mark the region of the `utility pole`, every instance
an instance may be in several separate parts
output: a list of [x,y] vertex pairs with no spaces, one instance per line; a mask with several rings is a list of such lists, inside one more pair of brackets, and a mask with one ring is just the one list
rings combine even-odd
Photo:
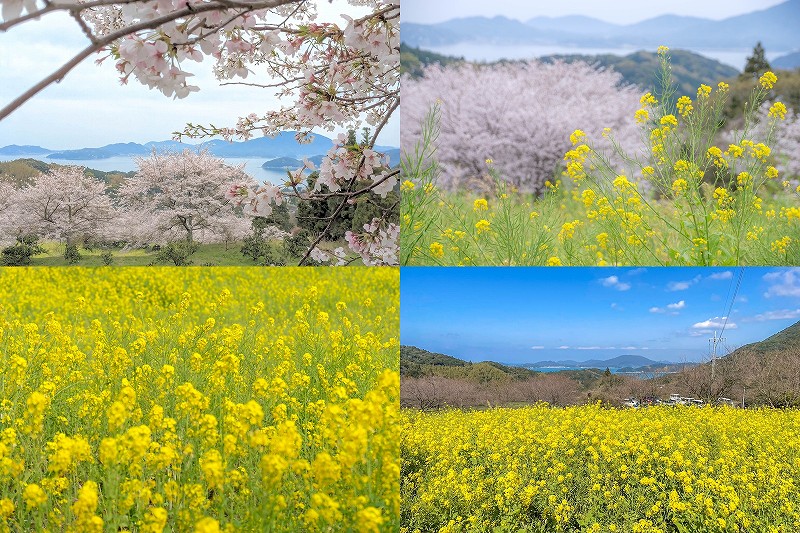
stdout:
[[717,346],[719,343],[724,341],[724,338],[717,336],[717,332],[715,330],[713,338],[709,339],[709,343],[710,347],[712,362],[711,372],[711,376],[712,384],[715,376],[715,367],[717,352]]

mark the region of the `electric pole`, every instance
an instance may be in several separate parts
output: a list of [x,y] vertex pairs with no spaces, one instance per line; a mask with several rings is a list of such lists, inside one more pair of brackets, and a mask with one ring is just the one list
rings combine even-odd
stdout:
[[712,363],[711,372],[711,376],[712,384],[715,376],[715,367],[717,352],[717,347],[720,342],[724,342],[725,338],[717,336],[717,332],[715,330],[713,338],[709,339],[709,343],[710,347]]

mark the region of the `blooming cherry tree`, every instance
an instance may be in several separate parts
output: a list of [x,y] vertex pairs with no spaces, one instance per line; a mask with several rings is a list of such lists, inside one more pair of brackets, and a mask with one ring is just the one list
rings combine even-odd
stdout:
[[206,242],[228,240],[233,236],[240,236],[246,233],[249,221],[245,224],[232,203],[226,199],[226,190],[230,183],[235,181],[246,186],[255,185],[254,181],[243,173],[241,169],[228,166],[220,159],[214,158],[206,152],[197,153],[186,150],[178,154],[154,154],[147,158],[138,158],[136,162],[139,168],[135,175],[124,182],[119,191],[119,197],[122,205],[136,221],[131,219],[129,228],[135,228],[132,235],[160,242],[173,241],[180,237],[190,242],[198,240]]
[[540,192],[547,180],[551,180],[570,145],[570,134],[577,128],[584,128],[587,134],[598,140],[599,147],[611,147],[610,141],[602,135],[609,126],[614,139],[625,146],[638,145],[640,132],[630,119],[638,105],[638,89],[620,86],[620,75],[610,70],[599,70],[584,63],[562,63],[517,62],[503,65],[460,64],[444,67],[436,65],[427,67],[422,78],[403,77],[403,95],[401,143],[404,150],[410,151],[420,136],[425,116],[438,100],[441,112],[436,158],[441,170],[440,184],[451,187],[462,186],[487,175],[487,159],[491,159],[502,177],[521,190]]
[[34,233],[42,237],[66,241],[67,245],[73,243],[74,239],[85,237],[97,237],[105,231],[108,224],[116,218],[117,212],[110,197],[106,193],[106,184],[86,174],[83,167],[60,167],[33,178],[32,183],[9,193],[11,199],[4,210],[5,216],[4,232],[9,236],[24,233]]
[[[298,140],[308,140],[313,130],[358,129],[367,124],[372,130],[366,142],[353,146],[336,145],[321,164],[319,180],[311,190],[300,188],[302,168],[289,176],[290,194],[302,202],[338,198],[342,209],[366,193],[385,194],[395,186],[399,170],[384,167],[381,155],[374,150],[375,142],[399,104],[399,0],[346,0],[364,16],[342,15],[340,22],[319,22],[316,2],[305,0],[93,0],[77,2],[72,0],[2,0],[1,32],[53,12],[69,12],[88,38],[88,45],[64,65],[0,110],[1,120],[48,85],[65,77],[77,64],[98,53],[98,63],[113,61],[123,82],[135,80],[170,97],[183,98],[200,89],[190,82],[197,64],[210,57],[216,77],[226,83],[241,83],[274,89],[285,104],[279,109],[255,111],[226,126],[189,124],[177,137],[220,135],[226,139],[247,139],[255,133],[273,135],[286,130],[298,131]],[[249,212],[263,215],[283,199],[275,187],[250,186],[246,190],[239,184],[230,194],[249,206]],[[377,233],[391,231],[388,213],[367,225]],[[315,240],[300,263],[305,262],[334,224],[334,218]],[[257,75],[266,78],[265,82],[249,81]]]

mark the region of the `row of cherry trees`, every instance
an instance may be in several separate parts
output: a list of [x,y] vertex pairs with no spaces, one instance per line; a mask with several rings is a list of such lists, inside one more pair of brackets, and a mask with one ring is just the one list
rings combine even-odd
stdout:
[[[242,239],[250,230],[252,219],[225,196],[233,183],[255,185],[255,181],[238,168],[231,167],[205,152],[197,153],[188,150],[179,154],[158,154],[136,160],[138,171],[115,189],[86,173],[83,167],[58,167],[34,177],[29,183],[16,187],[6,183],[2,185],[0,212],[0,241],[13,242],[17,237],[31,234],[72,244],[79,242],[121,242],[136,246],[185,240],[191,242],[228,242]],[[267,232],[270,237],[280,239],[289,235],[274,227]]]
[[[0,110],[0,121],[52,83],[62,80],[73,68],[91,56],[100,54],[97,63],[113,62],[123,83],[135,80],[170,97],[184,98],[201,89],[189,83],[195,66],[210,58],[215,76],[223,83],[243,83],[275,90],[282,103],[280,109],[257,110],[225,126],[188,124],[176,137],[222,136],[226,139],[246,139],[257,133],[269,135],[288,130],[298,131],[298,140],[308,140],[313,130],[358,129],[367,124],[373,133],[366,143],[351,145],[342,136],[320,165],[317,183],[305,189],[303,169],[297,169],[287,191],[243,181],[229,190],[228,196],[252,214],[266,214],[289,195],[299,202],[335,199],[338,203],[326,226],[309,246],[300,264],[311,260],[343,262],[341,258],[356,254],[367,264],[396,264],[398,228],[395,221],[398,206],[390,206],[364,227],[364,232],[347,234],[350,250],[340,250],[334,258],[318,249],[345,208],[369,193],[384,195],[396,185],[399,170],[386,168],[373,148],[379,136],[399,105],[399,0],[347,0],[351,13],[364,13],[360,16],[343,15],[340,21],[319,21],[315,0],[2,0],[0,33],[58,11],[69,14],[87,37],[86,48]],[[67,184],[53,181],[50,187],[57,189]],[[182,224],[191,227],[195,221],[184,220]]]

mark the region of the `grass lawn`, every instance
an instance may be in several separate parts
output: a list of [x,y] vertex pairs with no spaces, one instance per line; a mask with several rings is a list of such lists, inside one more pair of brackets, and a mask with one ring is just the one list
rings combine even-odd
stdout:
[[[198,249],[191,257],[192,265],[197,266],[256,266],[255,262],[241,253],[242,242],[234,242],[226,244],[199,244]],[[99,248],[90,251],[80,248],[81,260],[71,265],[64,259],[64,243],[52,241],[46,241],[41,243],[46,253],[32,257],[32,266],[81,266],[91,267],[104,265],[101,254],[107,250]],[[138,248],[112,250],[113,258],[112,266],[146,266],[151,264],[155,259],[157,252]],[[320,248],[330,251],[342,245],[347,250],[347,242],[342,241],[326,242],[321,244]],[[160,262],[160,265],[168,266],[172,263]],[[296,265],[300,258],[298,258],[289,265]],[[360,260],[352,264],[362,264]]]

